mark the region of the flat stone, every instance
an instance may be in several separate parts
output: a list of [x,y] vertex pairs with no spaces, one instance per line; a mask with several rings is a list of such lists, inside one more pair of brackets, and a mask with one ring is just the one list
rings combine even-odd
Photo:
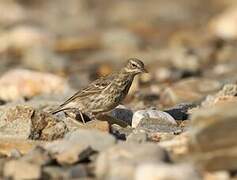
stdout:
[[57,119],[50,114],[43,111],[37,110],[29,106],[25,105],[17,105],[19,106],[8,107],[4,109],[3,107],[3,111],[1,116],[0,114],[0,136],[3,138],[24,139],[43,140],[52,140],[63,137],[64,135],[68,130],[65,123],[64,122]]
[[89,130],[82,129],[72,132],[67,133],[64,139],[65,141],[69,141],[81,144],[82,145],[90,146],[93,150],[100,151],[104,150],[108,148],[116,143],[116,139],[111,135],[107,133],[95,130]]
[[43,147],[46,149],[50,152],[59,164],[66,165],[77,163],[77,162],[85,160],[95,153],[97,151],[101,151],[106,149],[110,147],[115,144],[116,140],[115,139],[112,135],[102,132],[94,130],[91,130],[81,129],[76,131],[68,133],[65,137],[64,139],[48,143]]
[[127,179],[133,179],[136,167],[140,164],[146,163],[151,162],[149,163],[163,162],[168,160],[168,158],[166,152],[161,148],[157,145],[153,144],[147,144],[127,143],[121,143],[119,144],[114,146],[100,153],[96,161],[96,168],[95,173],[97,178],[100,179],[120,179],[118,180]]
[[192,117],[192,124],[190,134],[190,141],[189,139],[190,151],[192,152],[194,160],[201,165],[206,169],[211,170],[236,170],[237,168],[236,162],[237,158],[237,150],[236,134],[237,120],[236,122],[237,114],[236,108],[237,104],[237,100],[232,102],[228,102],[207,108],[202,108],[193,112]]

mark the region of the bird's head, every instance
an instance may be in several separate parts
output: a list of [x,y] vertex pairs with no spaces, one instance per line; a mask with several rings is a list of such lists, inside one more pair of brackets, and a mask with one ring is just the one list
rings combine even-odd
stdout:
[[134,75],[142,73],[146,73],[149,72],[145,69],[144,64],[141,60],[134,58],[130,58],[132,59],[128,59],[127,65],[125,67],[125,71],[128,73],[134,74]]

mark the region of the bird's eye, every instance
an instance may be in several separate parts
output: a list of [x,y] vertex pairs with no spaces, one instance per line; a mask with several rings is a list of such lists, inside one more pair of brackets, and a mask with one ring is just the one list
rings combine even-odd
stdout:
[[136,68],[136,65],[135,64],[131,64],[133,68]]

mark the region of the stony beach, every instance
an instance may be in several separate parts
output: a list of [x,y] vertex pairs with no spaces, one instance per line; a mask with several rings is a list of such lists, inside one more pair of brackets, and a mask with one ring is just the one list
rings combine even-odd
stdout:
[[[32,0],[1,0],[0,5],[0,81],[0,179],[26,180],[24,179],[63,180],[81,179],[86,180],[222,180],[237,179],[237,51],[237,3],[233,0],[169,0],[131,1],[61,0],[36,1]],[[97,78],[107,75],[121,68],[131,56],[142,60],[149,72],[136,77],[125,100],[112,111],[100,115],[94,119],[90,119],[84,124],[79,120],[68,117],[63,112],[53,115],[49,113],[68,98]]]

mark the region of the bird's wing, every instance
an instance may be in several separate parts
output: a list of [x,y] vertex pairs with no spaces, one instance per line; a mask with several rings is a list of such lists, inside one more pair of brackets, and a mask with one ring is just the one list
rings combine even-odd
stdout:
[[64,106],[76,99],[80,100],[80,99],[90,95],[97,94],[99,94],[101,92],[111,83],[114,76],[114,74],[112,74],[110,75],[105,77],[101,77],[101,78],[94,81],[85,88],[81,90],[76,93],[62,104],[61,104],[59,108],[66,107]]

